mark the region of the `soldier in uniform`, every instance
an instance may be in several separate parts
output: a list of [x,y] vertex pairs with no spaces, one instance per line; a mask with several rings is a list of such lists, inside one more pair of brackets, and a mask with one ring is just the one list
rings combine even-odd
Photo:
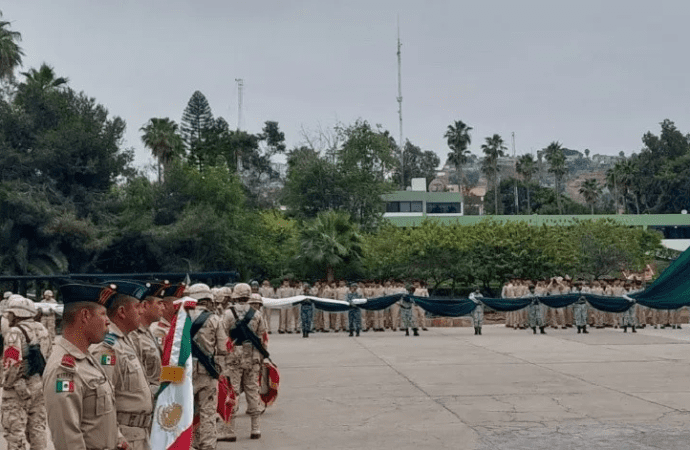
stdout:
[[[228,370],[237,399],[243,391],[248,402],[247,413],[251,418],[251,428],[250,439],[257,439],[261,438],[260,425],[260,416],[264,409],[261,405],[259,393],[259,373],[264,356],[246,336],[235,337],[233,351],[226,360],[229,364]],[[251,293],[248,285],[241,283],[236,286],[233,296],[237,303],[232,306],[225,314],[223,318],[223,326],[227,333],[232,335],[240,322],[245,323],[249,331],[260,341],[264,349],[268,343],[268,336],[264,319],[261,313],[252,309],[247,303]],[[230,425],[231,433],[231,441],[236,440],[235,425],[235,416],[238,409],[236,404]]]
[[[402,324],[402,326],[405,330],[406,336],[409,336],[409,329],[412,328],[414,336],[419,336],[418,331],[417,325],[412,311],[413,302],[409,296],[405,295],[399,302],[399,308]],[[414,288],[411,284],[407,286],[407,290],[410,295],[414,292]]]
[[131,341],[143,367],[152,395],[155,395],[160,386],[161,362],[162,347],[151,331],[151,325],[161,319],[162,307],[162,299],[166,287],[170,285],[168,282],[150,282],[146,284],[147,290],[143,301],[140,306],[140,322],[139,327],[128,335]]
[[107,286],[115,286],[116,294],[108,306],[107,311],[109,321],[108,332],[103,341],[90,348],[91,353],[99,362],[115,390],[114,396],[118,427],[132,450],[149,450],[149,430],[151,425],[153,406],[153,397],[143,368],[131,339],[128,335],[138,328],[140,323],[140,302],[147,290],[145,285],[125,280],[113,282]]
[[61,298],[64,305],[62,335],[56,337],[52,352],[46,363],[43,379],[43,389],[49,426],[54,447],[59,450],[126,449],[128,444],[118,430],[116,411],[114,401],[114,388],[100,363],[91,354],[88,349],[90,345],[100,343],[105,338],[109,323],[107,310],[116,295],[112,287],[81,284],[68,284],[60,287]]
[[[291,314],[291,307],[284,307],[279,309],[279,327],[278,331],[280,334],[287,333],[292,333],[292,331],[289,327],[289,317]],[[288,279],[285,279],[281,285],[276,291],[276,298],[287,298],[292,296],[293,292]]]
[[[186,295],[197,300],[197,306],[190,313],[191,319],[197,324],[203,321],[202,325],[192,338],[193,343],[208,357],[208,362],[212,363],[224,357],[229,347],[228,337],[221,323],[221,318],[213,313],[213,306],[212,293],[209,287],[201,282],[187,288],[185,292]],[[194,437],[193,447],[198,450],[215,450],[217,443],[216,415],[218,386],[217,374],[210,372],[202,362],[194,356],[193,363],[194,407],[195,415],[199,415],[200,421]]]
[[[264,298],[276,298],[275,290],[270,284],[269,280],[264,280],[261,287],[259,289],[259,294]],[[268,334],[272,334],[271,319],[273,308],[264,308],[263,310],[267,328]]]
[[40,323],[32,320],[37,314],[37,310],[33,302],[19,295],[12,295],[6,305],[5,311],[9,319],[9,328],[6,334],[3,354],[5,369],[2,380],[2,423],[8,450],[24,450],[26,441],[30,444],[31,450],[44,450],[46,446],[46,409],[43,393],[42,372],[34,366],[35,362],[28,348],[29,345],[39,345],[42,356],[49,356],[51,345],[48,332]]
[[477,286],[474,291],[475,292],[470,293],[469,298],[471,300],[475,303],[476,307],[471,314],[475,331],[474,335],[482,335],[481,330],[483,323],[484,314],[483,309],[483,304],[480,300],[483,296]]
[[[585,297],[581,295],[577,301],[575,302],[573,310],[574,312],[575,325],[576,325],[578,334],[581,333],[589,333],[587,330],[587,325],[588,309]],[[582,283],[578,281],[575,285],[577,293],[581,294],[582,290]]]
[[[56,315],[55,311],[51,310],[42,311],[41,318],[41,322],[49,333],[50,338],[52,342],[56,334]],[[57,303],[51,290],[44,291],[42,301],[46,303],[50,303],[55,304]]]
[[167,335],[170,329],[171,323],[176,314],[174,301],[182,297],[185,289],[184,283],[172,285],[166,286],[161,294],[163,299],[159,303],[161,310],[161,316],[159,320],[152,323],[149,328],[158,346],[162,349],[163,345],[163,341]]
[[545,327],[544,320],[544,313],[541,302],[539,302],[538,295],[536,295],[536,289],[534,285],[530,285],[529,288],[530,292],[531,302],[528,307],[529,325],[532,330],[533,330],[533,334],[536,334],[536,328],[539,328],[541,334],[546,334],[544,327]]
[[348,311],[348,322],[349,336],[352,337],[356,331],[356,336],[360,336],[360,334],[362,323],[361,309],[355,305],[353,301],[362,297],[357,291],[358,286],[354,282],[350,284],[349,291],[344,299],[350,304],[350,308]]
[[[428,331],[425,325],[426,319],[426,315],[424,310],[419,305],[415,304],[413,308],[415,316],[417,322],[421,327],[422,331]],[[414,295],[418,297],[422,297],[426,298],[429,297],[429,293],[427,289],[423,285],[421,282],[418,281],[414,283],[415,288]]]
[[[373,325],[374,331],[382,332],[385,331],[384,318],[384,309],[372,311],[374,312],[373,321]],[[376,283],[373,288],[372,297],[375,298],[384,296],[384,287],[380,283]]]
[[[312,330],[314,314],[314,305],[312,299],[306,299],[301,302],[300,308],[300,312],[301,326],[303,338],[308,338],[309,334]],[[308,296],[310,295],[310,287],[308,283],[303,283],[303,295]]]

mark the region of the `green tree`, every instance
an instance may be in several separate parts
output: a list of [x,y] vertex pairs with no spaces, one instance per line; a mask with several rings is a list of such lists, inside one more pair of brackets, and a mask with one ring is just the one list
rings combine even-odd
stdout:
[[[21,34],[10,29],[11,23],[0,19],[0,79],[12,80],[15,68],[21,65],[24,54],[18,44],[21,40]],[[2,14],[0,11],[0,18]]]
[[150,149],[153,155],[158,160],[158,181],[161,182],[163,178],[162,174],[169,163],[175,158],[179,158],[183,151],[183,142],[181,137],[178,133],[178,125],[173,121],[168,118],[152,118],[139,130],[143,133],[141,139],[145,146]]
[[278,122],[274,121],[266,121],[259,139],[264,142],[268,148],[266,152],[267,156],[272,156],[276,154],[282,154],[286,152],[285,137],[284,133],[280,130]]
[[470,153],[468,148],[471,143],[471,137],[470,132],[473,129],[461,121],[455,121],[454,124],[449,125],[444,136],[447,140],[447,144],[451,151],[448,155],[448,163],[454,165],[458,174],[458,179],[462,193],[465,185],[462,170],[462,166],[467,163]]
[[602,190],[595,178],[591,178],[584,181],[581,186],[578,192],[584,197],[585,201],[591,208],[591,214],[594,214],[594,206],[597,202],[601,194]]
[[[440,159],[436,153],[431,151],[422,151],[421,148],[413,144],[408,139],[405,144],[405,148],[403,154],[404,160],[403,165],[405,169],[404,174],[404,178],[401,183],[400,176],[400,168],[398,164],[393,174],[393,180],[396,185],[405,186],[410,186],[412,178],[425,178],[427,186],[435,178],[437,169],[440,163]],[[399,159],[399,153],[396,159]]]
[[45,63],[42,63],[39,69],[37,70],[33,68],[26,72],[20,72],[25,77],[25,81],[19,85],[19,90],[34,90],[43,93],[54,90],[64,88],[70,80],[65,77],[57,77],[53,68]]
[[200,147],[203,142],[205,132],[214,126],[214,118],[208,101],[204,95],[199,91],[195,91],[191,97],[183,113],[181,123],[181,134],[189,152],[188,157],[193,163],[197,164],[199,168],[203,168],[203,158],[200,154]]
[[555,189],[556,201],[558,208],[559,214],[563,214],[561,203],[561,196],[562,186],[564,178],[567,173],[567,168],[565,162],[565,158],[561,144],[555,140],[549,146],[544,149],[545,158],[549,164],[549,172],[554,174],[555,182]]
[[508,150],[499,134],[494,134],[493,136],[485,138],[485,142],[481,147],[482,151],[484,152],[485,156],[482,166],[482,170],[491,181],[495,195],[494,202],[495,209],[494,212],[497,216],[499,214],[498,191],[498,179],[499,175],[498,164],[498,158],[505,156],[505,150]]
[[527,215],[531,214],[531,207],[530,190],[529,186],[533,176],[538,171],[537,164],[532,154],[526,154],[519,157],[516,166],[516,170],[525,182],[527,189]]
[[300,248],[298,260],[314,267],[320,268],[329,281],[333,281],[336,271],[348,264],[360,262],[362,252],[362,238],[360,234],[358,225],[351,221],[349,214],[338,211],[326,211],[318,214],[316,218],[304,224],[300,238]]

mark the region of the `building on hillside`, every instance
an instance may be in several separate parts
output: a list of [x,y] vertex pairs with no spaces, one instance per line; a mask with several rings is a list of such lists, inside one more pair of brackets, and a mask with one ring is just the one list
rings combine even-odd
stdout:
[[425,179],[412,179],[412,186],[404,191],[398,191],[382,196],[386,206],[383,218],[405,218],[444,217],[462,216],[464,211],[463,198],[461,192],[447,192],[441,180],[436,179],[430,183],[430,189],[435,192],[427,192]]

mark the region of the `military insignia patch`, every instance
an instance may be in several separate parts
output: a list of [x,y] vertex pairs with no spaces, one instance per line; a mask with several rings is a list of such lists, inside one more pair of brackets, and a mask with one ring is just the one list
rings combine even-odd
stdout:
[[103,288],[100,293],[98,303],[105,306],[106,302],[115,294],[116,285],[112,284],[107,287]]
[[60,393],[61,392],[74,392],[75,387],[74,386],[74,382],[70,380],[66,380],[58,379],[56,381],[56,392]]
[[6,348],[3,354],[3,360],[4,358],[5,367],[19,362],[20,358],[20,353],[18,348],[11,346]]
[[101,364],[104,365],[115,365],[116,363],[116,357],[115,355],[107,354],[102,354],[101,357]]
[[107,333],[105,336],[103,343],[108,346],[113,347],[116,343],[118,339],[118,336],[112,333]]
[[75,368],[76,364],[76,362],[75,358],[71,355],[66,354],[63,357],[60,365],[66,368],[71,368],[69,369]]

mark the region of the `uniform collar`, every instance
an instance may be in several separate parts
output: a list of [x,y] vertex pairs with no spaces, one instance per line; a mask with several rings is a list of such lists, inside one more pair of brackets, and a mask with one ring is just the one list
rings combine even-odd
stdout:
[[58,336],[55,342],[55,344],[63,348],[67,353],[80,360],[85,358],[88,356],[73,344],[62,336]]
[[115,324],[111,322],[109,325],[109,332],[119,337],[125,337],[125,335]]

